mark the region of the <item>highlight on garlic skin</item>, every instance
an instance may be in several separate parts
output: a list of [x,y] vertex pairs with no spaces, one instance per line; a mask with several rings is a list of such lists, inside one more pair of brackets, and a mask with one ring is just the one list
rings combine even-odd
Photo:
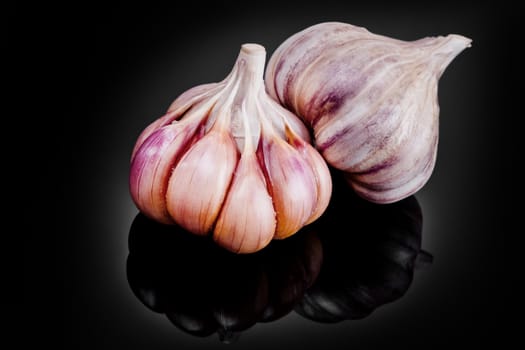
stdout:
[[273,239],[283,239],[295,233],[303,226],[317,219],[327,207],[331,193],[331,177],[325,161],[310,143],[309,133],[302,121],[266,94],[263,78],[266,53],[264,47],[257,44],[244,44],[230,74],[221,82],[197,86],[181,94],[172,104],[165,115],[152,123],[141,133],[132,152],[129,183],[131,195],[139,210],[152,219],[167,224],[175,223],[196,234],[204,235],[211,233],[218,244],[229,250],[240,253],[250,253],[261,249]]
[[453,34],[447,36],[429,37],[409,42],[374,34],[363,28],[344,23],[328,22],[315,25],[293,35],[280,45],[270,59],[266,70],[265,81],[268,93],[284,106],[298,115],[313,129],[316,147],[330,165],[345,172],[349,183],[360,196],[372,202],[381,203],[395,202],[414,194],[428,181],[435,166],[438,144],[438,80],[453,58],[470,45],[471,39]]

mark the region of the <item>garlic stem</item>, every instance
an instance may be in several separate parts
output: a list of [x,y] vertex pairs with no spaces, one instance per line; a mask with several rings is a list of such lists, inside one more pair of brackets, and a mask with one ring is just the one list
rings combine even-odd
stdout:
[[241,49],[239,54],[238,61],[244,61],[246,69],[243,73],[244,78],[250,80],[255,86],[259,87],[263,86],[263,80],[265,64],[266,55],[266,51],[264,47],[258,44],[250,43],[246,43],[241,46]]
[[437,79],[442,75],[445,70],[455,57],[465,49],[471,46],[471,42],[472,40],[463,36],[454,34],[447,35],[449,36],[439,38],[438,45],[437,47],[433,48],[432,53],[435,69]]

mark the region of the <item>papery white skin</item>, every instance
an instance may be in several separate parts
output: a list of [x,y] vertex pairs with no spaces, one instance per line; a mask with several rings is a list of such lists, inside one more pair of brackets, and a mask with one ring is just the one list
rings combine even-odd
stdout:
[[437,88],[439,78],[452,59],[470,45],[471,40],[462,36],[453,34],[445,37],[430,37],[408,42],[373,34],[362,28],[339,22],[326,22],[308,28],[292,36],[279,46],[270,59],[266,72],[265,81],[268,93],[287,108],[294,112],[313,128],[316,147],[330,165],[346,172],[348,181],[359,195],[373,202],[386,203],[398,201],[415,193],[429,180],[434,168],[437,156],[439,111]]
[[328,168],[321,156],[311,145],[308,131],[302,121],[266,94],[263,79],[265,56],[265,48],[256,44],[244,44],[231,73],[223,81],[194,87],[179,96],[172,104],[165,115],[152,123],[139,136],[132,153],[130,176],[130,193],[137,207],[146,215],[160,222],[170,224],[175,223],[196,234],[211,234],[218,244],[234,252],[249,253],[260,250],[272,240],[286,238],[319,217],[327,207],[331,193],[331,180]]

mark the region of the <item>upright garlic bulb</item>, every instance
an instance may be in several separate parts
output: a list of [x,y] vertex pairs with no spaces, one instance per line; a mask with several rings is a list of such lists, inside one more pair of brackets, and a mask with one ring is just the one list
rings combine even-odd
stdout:
[[244,43],[231,73],[221,82],[197,86],[185,92],[174,101],[165,115],[148,126],[139,136],[132,154],[130,176],[130,192],[137,207],[147,216],[163,223],[176,223],[191,232],[203,235],[213,231],[213,239],[220,245],[234,252],[246,253],[260,250],[274,238],[281,239],[296,233],[300,228],[318,218],[327,207],[331,193],[331,180],[328,168],[322,157],[309,143],[309,133],[301,121],[266,94],[263,79],[266,51],[261,45]]
[[343,23],[328,22],[312,26],[288,38],[272,55],[266,71],[266,84],[269,94],[301,117],[313,128],[316,146],[330,165],[346,172],[348,181],[359,195],[373,202],[382,203],[394,202],[407,197],[419,190],[429,179],[435,165],[438,141],[438,119],[439,109],[437,95],[438,79],[453,58],[470,45],[471,40],[459,35],[449,35],[445,37],[429,37],[410,42],[398,40],[370,33],[366,29]]

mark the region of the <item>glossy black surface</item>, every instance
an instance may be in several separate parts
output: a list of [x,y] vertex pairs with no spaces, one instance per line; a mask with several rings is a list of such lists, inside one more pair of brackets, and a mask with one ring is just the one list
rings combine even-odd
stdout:
[[[217,333],[223,341],[230,342],[258,322],[271,322],[282,317],[290,312],[306,290],[315,280],[321,267],[323,252],[319,238],[311,231],[281,242],[276,242],[260,253],[247,255],[235,255],[217,246],[210,239],[191,235],[179,228],[159,225],[140,214],[135,219],[131,228],[129,240],[130,253],[127,260],[127,275],[129,284],[135,295],[143,304],[153,311],[165,314],[172,323],[186,333],[202,337]],[[196,254],[207,258],[194,259]]]
[[[212,6],[192,1],[183,9],[176,3],[81,2],[28,4],[20,2],[7,8],[8,75],[14,78],[6,100],[16,108],[5,115],[4,136],[12,135],[19,144],[4,146],[5,173],[22,180],[20,185],[3,187],[18,194],[10,206],[18,215],[7,214],[6,222],[15,224],[23,245],[23,280],[4,289],[24,292],[17,318],[12,322],[22,331],[17,340],[73,349],[224,349],[216,334],[206,337],[192,335],[175,326],[167,317],[145,306],[157,299],[145,297],[142,303],[136,286],[155,287],[171,270],[176,277],[162,281],[160,289],[181,295],[175,300],[158,299],[176,324],[181,319],[168,309],[178,305],[189,306],[188,313],[201,312],[207,317],[220,309],[232,316],[250,295],[265,295],[240,322],[241,336],[227,347],[234,349],[311,348],[316,349],[441,349],[455,346],[506,348],[518,324],[509,316],[521,317],[521,297],[516,282],[523,277],[521,253],[514,251],[522,246],[518,212],[521,189],[520,112],[521,55],[517,54],[520,11],[502,3],[477,4],[326,1],[311,3],[217,1]],[[375,241],[366,235],[367,227],[350,237],[335,237],[335,233],[356,228],[360,219],[350,199],[343,210],[345,225],[317,232],[324,257],[319,274],[307,291],[306,297],[298,301],[308,279],[300,249],[296,252],[299,262],[283,261],[283,269],[254,262],[239,265],[226,260],[224,272],[210,273],[221,268],[215,255],[203,254],[213,248],[190,248],[173,256],[161,270],[152,265],[165,259],[161,255],[136,268],[143,272],[128,280],[128,243],[137,213],[128,193],[129,156],[138,134],[147,124],[162,115],[173,99],[193,85],[222,80],[230,70],[243,42],[258,42],[266,47],[268,56],[290,35],[320,21],[342,21],[366,27],[369,31],[411,41],[428,35],[461,34],[473,38],[472,47],[455,58],[439,82],[440,138],[436,168],[428,184],[415,196],[422,212],[422,243],[411,239],[400,244],[382,228],[398,224],[391,218],[371,220],[372,231],[386,232],[386,241]],[[273,291],[283,291],[282,309],[274,308],[274,321],[261,323],[261,309],[268,308]],[[434,258],[431,264],[411,272],[414,248],[419,245]],[[285,276],[293,276],[299,287],[286,290]],[[216,331],[216,321],[202,322],[203,332]],[[398,270],[391,260],[407,258],[410,263]],[[179,282],[202,287],[195,296]],[[389,289],[396,290],[388,303],[378,306]],[[5,243],[4,250],[19,253],[18,246]],[[358,239],[358,243],[338,242],[338,238]],[[355,266],[351,272],[336,267],[340,265]],[[338,304],[328,312],[319,306]],[[359,318],[364,318],[329,323],[340,318]],[[240,287],[232,294],[225,292],[236,285]],[[22,142],[29,151],[17,151]],[[163,241],[147,236],[155,245]],[[374,258],[386,254],[385,263]],[[170,252],[168,242],[161,251]],[[220,304],[236,296],[233,303]]]
[[[194,336],[205,337],[217,332],[221,341],[230,343],[239,340],[241,333],[255,326],[257,322],[275,322],[294,311],[303,317],[316,322],[331,323],[364,318],[380,306],[398,299],[406,293],[412,281],[416,261],[430,263],[433,256],[421,250],[422,215],[420,206],[414,196],[394,204],[376,205],[366,202],[353,194],[340,174],[334,174],[334,196],[327,211],[320,219],[286,240],[273,242],[266,248],[255,254],[243,255],[233,254],[216,245],[210,237],[196,236],[176,226],[161,225],[140,214],[135,217],[130,229],[128,244],[127,273],[128,282],[136,297],[152,311],[163,314],[179,329]],[[352,225],[348,225],[348,215],[354,215]],[[195,259],[196,254],[205,258]]]

